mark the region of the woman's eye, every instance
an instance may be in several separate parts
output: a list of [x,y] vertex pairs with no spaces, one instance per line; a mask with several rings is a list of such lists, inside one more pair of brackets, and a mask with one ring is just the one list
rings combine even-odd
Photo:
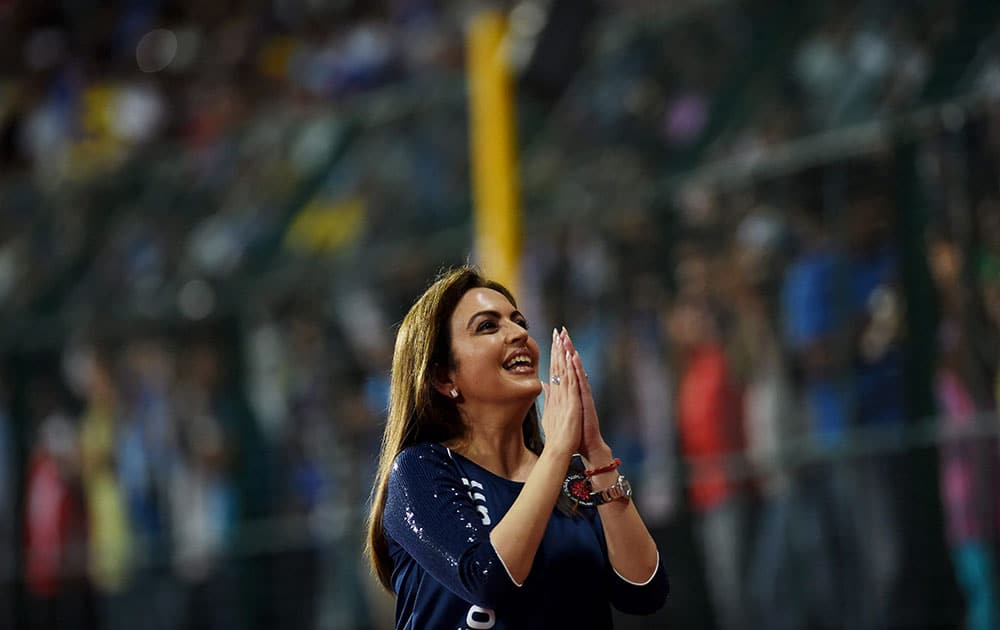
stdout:
[[[493,320],[485,320],[476,326],[476,332],[481,332],[493,330],[498,328],[498,323]],[[526,330],[528,329],[528,323],[526,319],[519,318],[512,320],[514,323]]]
[[481,332],[484,331],[493,329],[495,327],[495,323],[490,320],[486,320],[482,322],[477,326],[477,331]]

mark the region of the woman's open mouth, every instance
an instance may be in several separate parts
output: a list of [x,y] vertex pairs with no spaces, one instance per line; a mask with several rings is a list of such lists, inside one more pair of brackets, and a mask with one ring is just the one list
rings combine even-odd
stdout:
[[518,353],[503,364],[503,368],[508,371],[518,374],[528,374],[534,372],[534,361],[528,353]]

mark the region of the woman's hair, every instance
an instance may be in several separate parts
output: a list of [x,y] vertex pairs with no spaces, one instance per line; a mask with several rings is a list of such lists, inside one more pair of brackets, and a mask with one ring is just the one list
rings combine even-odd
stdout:
[[[373,488],[366,551],[375,573],[384,587],[391,590],[390,578],[392,565],[382,523],[391,466],[397,455],[409,445],[431,442],[437,443],[464,436],[466,430],[454,401],[436,390],[432,384],[440,370],[454,367],[451,345],[450,324],[451,317],[461,298],[471,289],[484,288],[492,289],[502,294],[516,307],[515,299],[506,287],[485,278],[475,267],[463,266],[442,272],[413,305],[400,325],[395,344],[392,364],[388,416],[381,447],[378,467]],[[532,405],[522,423],[525,446],[539,455],[543,446],[536,407]]]

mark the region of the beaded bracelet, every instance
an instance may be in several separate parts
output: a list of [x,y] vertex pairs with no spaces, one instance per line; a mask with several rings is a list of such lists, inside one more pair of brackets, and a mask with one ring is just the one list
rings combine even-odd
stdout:
[[584,473],[585,478],[589,478],[597,475],[615,470],[620,466],[621,462],[620,458],[614,458],[614,460],[609,464],[605,466],[591,470],[586,470]]

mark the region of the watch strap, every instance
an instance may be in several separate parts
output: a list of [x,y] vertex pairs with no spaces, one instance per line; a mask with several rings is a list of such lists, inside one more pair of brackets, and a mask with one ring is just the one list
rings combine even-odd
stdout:
[[618,500],[629,500],[632,494],[632,490],[631,485],[625,477],[619,473],[616,483],[608,487],[598,491],[592,491],[589,496],[594,505],[600,505]]

